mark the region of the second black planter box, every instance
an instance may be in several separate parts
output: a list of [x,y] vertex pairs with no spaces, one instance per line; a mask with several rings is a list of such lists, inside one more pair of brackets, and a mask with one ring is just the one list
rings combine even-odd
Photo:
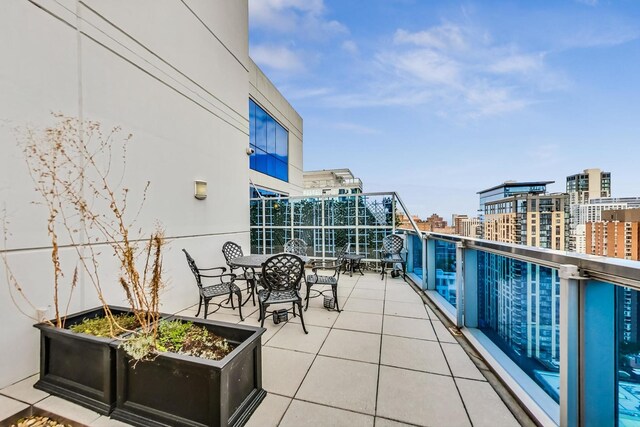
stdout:
[[[117,379],[117,405],[111,417],[138,426],[243,426],[266,394],[262,387],[261,336],[265,330],[260,328],[214,321],[197,319],[193,323],[206,327],[209,331],[225,338],[235,346],[234,350],[222,360],[215,361],[172,353],[161,353],[153,360],[134,363],[122,348],[117,349],[116,365]],[[194,319],[176,316],[172,319],[190,321]]]

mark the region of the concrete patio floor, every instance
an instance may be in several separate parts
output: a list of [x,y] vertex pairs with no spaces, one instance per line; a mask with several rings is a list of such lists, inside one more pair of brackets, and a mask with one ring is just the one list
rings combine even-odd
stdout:
[[[305,335],[297,317],[284,324],[274,325],[269,317],[265,322],[266,332],[263,336],[263,386],[269,393],[247,424],[252,427],[351,426],[515,426],[520,425],[496,392],[456,339],[414,290],[401,279],[386,278],[383,282],[377,274],[340,276],[339,295],[342,313],[322,309],[322,298],[313,298],[304,316],[309,334]],[[123,424],[32,388],[36,375],[0,391],[0,420],[7,411],[15,412],[28,404],[90,426],[125,426]],[[257,308],[250,301],[242,308],[246,324],[259,325]],[[221,310],[208,318],[236,323],[240,321],[237,311]],[[194,317],[197,305],[177,313]]]

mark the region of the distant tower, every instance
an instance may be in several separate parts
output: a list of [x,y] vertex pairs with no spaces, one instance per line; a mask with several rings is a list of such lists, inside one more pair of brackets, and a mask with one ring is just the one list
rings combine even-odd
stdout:
[[585,223],[581,218],[580,211],[581,205],[592,204],[594,199],[607,198],[611,197],[611,173],[602,171],[596,168],[586,169],[581,173],[567,176],[566,181],[566,191],[569,195],[569,235],[567,249],[573,252],[582,250],[582,243],[584,236],[584,228],[582,227]]

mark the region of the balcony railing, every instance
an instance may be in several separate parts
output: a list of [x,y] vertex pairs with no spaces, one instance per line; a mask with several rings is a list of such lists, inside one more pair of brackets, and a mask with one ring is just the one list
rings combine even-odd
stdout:
[[395,208],[403,205],[394,192],[330,197],[252,200],[252,250],[266,253],[279,252],[287,238],[300,237],[310,243],[310,256],[332,257],[336,249],[349,240],[353,251],[365,254],[370,262],[377,260],[382,237],[396,232],[404,234],[409,276],[464,334],[535,418],[544,425],[640,426],[640,262],[584,255],[450,235],[395,229]]

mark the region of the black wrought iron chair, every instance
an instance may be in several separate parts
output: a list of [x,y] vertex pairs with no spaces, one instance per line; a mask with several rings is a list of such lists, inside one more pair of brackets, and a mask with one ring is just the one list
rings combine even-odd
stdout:
[[406,280],[406,259],[402,257],[402,254],[404,246],[404,239],[396,234],[391,234],[383,238],[382,245],[381,268],[382,266],[381,275],[381,280],[383,280],[386,273],[386,268],[390,263],[392,270],[392,275],[394,278],[395,264],[401,264],[402,268],[403,279]]
[[307,334],[302,312],[302,298],[299,291],[299,285],[304,273],[304,264],[298,255],[285,253],[276,255],[267,259],[262,268],[262,283],[265,289],[261,289],[258,293],[258,298],[260,309],[261,326],[263,326],[268,306],[276,304],[292,304],[292,313],[295,318],[296,314],[296,306],[297,304],[303,331]]
[[[198,268],[194,260],[186,250],[182,249],[185,254],[188,264],[195,277],[199,292],[199,306],[195,317],[199,316],[203,303],[204,305],[204,319],[207,319],[209,304],[213,298],[221,296],[227,296],[226,300],[216,303],[217,307],[212,313],[216,312],[221,308],[230,308],[235,309],[233,301],[233,293],[238,297],[238,308],[241,320],[244,320],[241,312],[242,302],[242,296],[240,288],[234,283],[236,275],[231,273],[226,273],[226,267],[202,268]],[[219,279],[220,283],[217,283],[205,286],[202,279]],[[220,271],[220,274],[203,274],[202,271]],[[222,305],[230,301],[231,307],[226,307]],[[228,281],[223,280],[227,277]]]
[[[222,252],[225,258],[226,262],[230,269],[231,273],[236,274],[236,281],[246,281],[246,290],[247,294],[251,293],[251,297],[253,301],[253,305],[256,305],[255,299],[256,279],[256,272],[252,269],[235,267],[231,262],[234,259],[243,256],[242,248],[234,242],[228,241],[222,245]],[[242,270],[241,274],[234,273],[235,269]],[[245,303],[248,301],[248,298]]]
[[[336,260],[316,261],[312,261],[312,270],[313,274],[306,276],[306,288],[307,290],[305,300],[306,300],[305,309],[307,311],[309,304],[309,299],[321,296],[325,296],[325,292],[331,291],[336,310],[340,313],[337,291],[338,282],[340,274],[345,262],[344,257],[350,245],[348,242],[338,251]],[[318,290],[311,288],[315,285],[324,286],[330,286],[330,289]],[[331,274],[317,274],[321,270],[334,273]],[[324,304],[325,308],[332,309],[331,305]],[[313,291],[314,295],[310,295]]]
[[294,254],[300,256],[307,256],[307,243],[302,239],[296,238],[290,240],[285,243],[284,248],[284,252]]

